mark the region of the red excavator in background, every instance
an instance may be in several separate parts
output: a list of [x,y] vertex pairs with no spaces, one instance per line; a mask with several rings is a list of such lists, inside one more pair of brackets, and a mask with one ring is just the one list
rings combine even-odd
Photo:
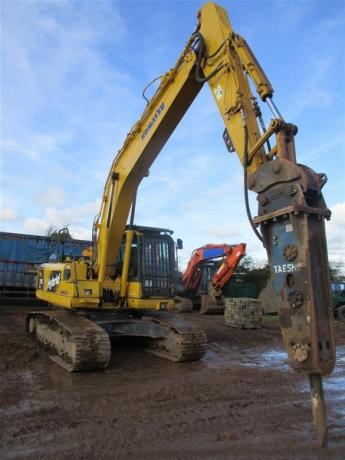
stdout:
[[[224,301],[222,295],[222,289],[231,278],[238,264],[246,252],[246,243],[235,244],[237,245],[219,244],[207,244],[199,248],[194,250],[182,278],[183,292],[179,295],[175,297],[175,305],[178,310],[184,312],[193,310],[194,306],[200,306],[200,314],[213,313],[222,313],[224,310]],[[221,264],[219,266],[219,258],[222,258]]]

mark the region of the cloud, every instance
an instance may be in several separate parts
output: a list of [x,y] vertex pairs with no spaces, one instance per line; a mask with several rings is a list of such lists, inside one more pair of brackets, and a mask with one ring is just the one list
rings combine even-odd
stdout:
[[24,229],[28,234],[41,235],[46,235],[47,232],[51,224],[48,220],[42,218],[38,218],[31,217],[24,219]]
[[4,138],[2,144],[2,149],[5,155],[9,157],[9,160],[13,159],[13,155],[16,155],[17,157],[26,156],[31,160],[40,160],[42,156],[58,152],[60,147],[59,146],[63,139],[59,134],[53,134],[55,135],[44,133],[30,132],[26,133],[22,130],[21,136],[15,139],[8,138]]
[[92,227],[93,219],[100,209],[101,200],[99,199],[92,202],[86,203],[80,206],[71,206],[58,208],[54,206],[50,206],[44,209],[43,217],[28,217],[24,219],[23,224],[25,232],[32,234],[46,234],[47,230],[50,226],[61,228],[67,225],[69,228],[71,233],[75,238],[86,239],[91,239]]
[[[39,216],[40,210],[37,206],[63,206],[65,197],[71,197],[74,206],[81,206],[84,202],[101,196],[104,182],[116,142],[120,145],[132,121],[134,106],[137,112],[141,110],[134,104],[136,89],[133,80],[116,57],[123,38],[127,32],[125,23],[120,13],[118,4],[105,1],[96,2],[48,1],[3,1],[2,42],[2,78],[1,82],[2,100],[2,193],[7,203],[11,196],[21,196],[12,206],[22,218],[17,220],[17,231],[22,232],[21,224],[27,218],[26,228],[42,228],[45,224],[46,215]],[[43,222],[41,227],[38,222],[29,219],[38,219]]]
[[292,103],[290,108],[286,114],[287,119],[295,120],[304,113],[306,109],[328,109],[334,102],[336,97],[336,93],[328,84],[328,79],[330,72],[334,69],[335,61],[335,56],[326,56],[321,53],[315,56],[308,56],[307,62],[302,72],[303,76],[303,83],[299,85],[292,97]]
[[[299,52],[295,52],[296,58],[291,72],[293,80],[299,84],[291,87],[291,94],[289,107],[285,114],[287,119],[297,119],[309,113],[311,108],[321,112],[334,107],[344,94],[344,85],[338,79],[339,63],[343,62],[344,57],[343,36],[343,29],[345,25],[344,15],[338,14],[337,7],[329,9],[328,13],[319,17],[317,21],[313,21],[313,11],[309,12],[305,17],[305,27],[299,30],[299,42],[298,46]],[[307,2],[302,2],[304,7]]]
[[36,202],[41,205],[48,206],[52,204],[57,204],[60,206],[64,204],[66,198],[66,194],[64,190],[60,187],[52,186],[50,186],[41,191],[36,195]]
[[285,0],[275,0],[272,4],[273,8],[277,10],[279,16],[285,18],[281,22],[280,27],[290,28],[296,24],[301,22],[306,16],[310,11],[312,7],[312,2],[289,2],[289,3]]
[[4,208],[0,210],[0,220],[4,222],[11,222],[17,220],[18,216],[18,215],[15,209],[11,208]]
[[328,246],[328,251],[330,260],[343,261],[345,260],[345,202],[341,202],[331,207],[332,215],[331,220],[326,223],[326,227]]
[[208,231],[214,238],[218,239],[220,238],[225,241],[229,241],[235,237],[237,238],[238,236],[238,231],[235,226],[213,226],[208,229]]
[[320,160],[331,152],[339,150],[345,152],[344,146],[345,144],[345,134],[341,133],[334,137],[333,136],[321,143],[316,143],[314,140],[314,145],[308,145],[303,149],[301,153],[301,157],[305,163],[307,160],[308,162],[318,160]]
[[49,137],[63,130],[72,135],[79,126],[91,119],[104,121],[105,117],[99,117],[99,112],[108,113],[112,107],[110,101],[115,95],[126,98],[129,94],[124,83],[130,81],[130,77],[118,67],[109,64],[108,57],[101,48],[114,49],[125,32],[125,26],[115,4],[108,2],[87,3],[67,1],[35,2],[29,0],[25,2],[18,1],[4,2],[3,13],[2,49],[3,61],[2,69],[3,79],[3,106],[7,112],[3,127],[7,138],[17,140],[31,134],[33,142],[49,141]]

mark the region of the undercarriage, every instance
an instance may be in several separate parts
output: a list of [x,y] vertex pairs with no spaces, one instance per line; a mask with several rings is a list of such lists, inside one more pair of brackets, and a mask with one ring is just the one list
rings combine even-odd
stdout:
[[49,350],[53,359],[70,372],[96,370],[105,369],[109,364],[111,356],[111,338],[134,337],[141,339],[145,350],[149,352],[172,361],[189,361],[201,359],[205,354],[207,347],[207,338],[204,331],[177,317],[167,312],[139,311],[127,310],[74,312],[55,310],[31,312],[26,317],[26,332]]

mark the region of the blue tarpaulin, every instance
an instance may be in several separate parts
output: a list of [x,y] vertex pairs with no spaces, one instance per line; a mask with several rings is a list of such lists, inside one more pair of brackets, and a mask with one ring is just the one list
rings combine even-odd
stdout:
[[48,237],[0,232],[0,261],[13,262],[43,263],[48,261],[49,257],[53,254],[59,253],[61,255],[63,249],[65,255],[74,256],[81,256],[82,250],[91,245],[90,241],[78,240],[67,240],[63,245],[55,240],[53,240]]
[[54,254],[61,255],[63,250],[65,256],[77,257],[81,255],[83,250],[91,245],[90,241],[72,239],[65,242],[63,245],[56,240],[48,237],[4,232],[0,232],[0,287],[5,286],[26,287],[35,288],[35,282],[36,272],[39,264],[49,261],[50,256]]

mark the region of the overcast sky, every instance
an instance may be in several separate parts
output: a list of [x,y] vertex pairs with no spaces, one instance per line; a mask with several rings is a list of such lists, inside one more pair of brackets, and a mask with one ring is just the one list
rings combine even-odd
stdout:
[[[45,234],[50,224],[59,227],[68,224],[74,237],[90,240],[92,220],[99,209],[104,184],[111,162],[130,128],[140,116],[146,104],[141,95],[146,84],[172,67],[196,25],[196,15],[203,1],[58,1],[2,0],[1,165],[1,230],[22,233]],[[228,11],[234,30],[246,38],[274,86],[276,103],[286,120],[299,126],[296,140],[298,161],[319,172],[326,173],[329,180],[324,189],[325,199],[334,216],[327,226],[330,259],[345,259],[345,180],[345,66],[344,59],[345,1],[269,0],[263,1],[225,0],[221,3]],[[227,153],[222,140],[223,124],[206,85],[164,148],[139,188],[136,223],[174,229],[174,236],[184,239],[185,248],[180,257],[182,268],[193,249],[207,243],[247,243],[247,254],[265,262],[265,253],[247,221],[244,204],[242,168],[236,155]],[[252,213],[256,214],[256,200],[252,196]]]

